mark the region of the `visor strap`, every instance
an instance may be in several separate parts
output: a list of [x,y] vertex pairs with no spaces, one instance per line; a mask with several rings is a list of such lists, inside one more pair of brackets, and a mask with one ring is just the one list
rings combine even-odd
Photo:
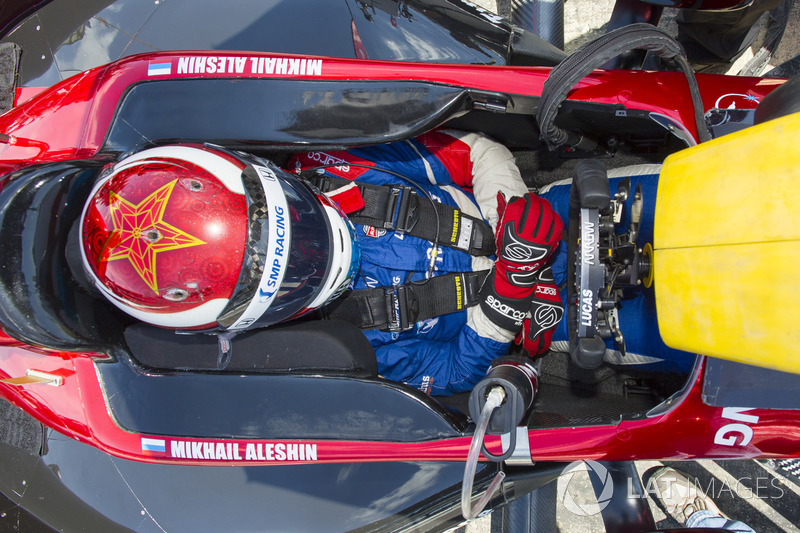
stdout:
[[225,332],[216,333],[218,341],[218,349],[217,370],[223,370],[227,367],[231,360],[232,354],[232,340],[234,336],[238,335],[241,331],[225,331]]
[[227,330],[235,330],[245,329],[259,319],[268,309],[276,297],[281,286],[287,268],[291,239],[291,230],[290,215],[286,198],[279,180],[275,173],[267,167],[253,164],[252,166],[256,171],[264,191],[267,204],[268,231],[267,250],[263,273],[257,290],[246,309]]

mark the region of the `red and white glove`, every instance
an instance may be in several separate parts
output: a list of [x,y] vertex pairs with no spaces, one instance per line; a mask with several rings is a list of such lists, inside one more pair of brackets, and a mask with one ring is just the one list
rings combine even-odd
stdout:
[[495,235],[497,247],[496,276],[496,286],[501,295],[505,297],[521,298],[531,295],[537,279],[536,274],[547,263],[562,237],[563,223],[547,201],[531,193],[521,197],[513,197],[507,203],[502,193],[497,194],[499,220]]
[[557,286],[553,278],[550,267],[546,267],[539,272],[528,317],[523,322],[523,327],[514,342],[524,348],[530,356],[542,355],[549,349],[552,339],[553,332],[563,316],[564,311]]
[[507,203],[502,193],[497,193],[499,221],[496,230],[497,258],[494,269],[481,290],[481,308],[489,319],[498,326],[513,333],[518,332],[530,310],[531,302],[538,279],[538,273],[547,262],[561,239],[563,228],[563,223],[547,201],[529,193],[522,197],[514,197]]

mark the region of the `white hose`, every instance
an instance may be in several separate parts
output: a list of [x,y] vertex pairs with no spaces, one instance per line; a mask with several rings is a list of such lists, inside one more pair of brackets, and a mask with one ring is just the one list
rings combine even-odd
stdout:
[[471,506],[473,484],[478,462],[478,457],[491,416],[494,410],[502,404],[506,396],[504,389],[499,386],[495,386],[490,391],[476,423],[476,429],[469,450],[462,484],[461,505],[463,517],[467,520],[473,520],[481,513],[504,479],[505,473],[501,471],[495,476],[484,494],[475,506]]

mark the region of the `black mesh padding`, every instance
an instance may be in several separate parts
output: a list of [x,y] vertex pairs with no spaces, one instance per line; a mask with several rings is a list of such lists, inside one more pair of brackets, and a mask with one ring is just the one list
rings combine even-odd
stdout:
[[38,456],[42,450],[45,433],[42,424],[21,409],[3,399],[0,399],[0,443],[20,449],[31,455]]
[[5,176],[0,198],[0,307],[0,324],[9,335],[28,344],[66,351],[105,351],[120,341],[122,331],[130,320],[110,304],[82,285],[69,265],[67,249],[71,231],[78,220],[101,167],[101,162],[83,161],[41,164],[29,167]]

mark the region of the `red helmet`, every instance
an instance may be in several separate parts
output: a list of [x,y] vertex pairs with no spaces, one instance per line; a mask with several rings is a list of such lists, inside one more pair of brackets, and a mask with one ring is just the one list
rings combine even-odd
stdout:
[[154,148],[131,155],[108,169],[93,190],[81,217],[82,239],[81,251],[85,267],[101,292],[119,308],[138,319],[158,326],[193,329],[237,330],[273,324],[302,314],[337,297],[350,283],[361,259],[351,223],[324,197],[301,180],[266,161],[251,155],[209,147],[177,145]]

